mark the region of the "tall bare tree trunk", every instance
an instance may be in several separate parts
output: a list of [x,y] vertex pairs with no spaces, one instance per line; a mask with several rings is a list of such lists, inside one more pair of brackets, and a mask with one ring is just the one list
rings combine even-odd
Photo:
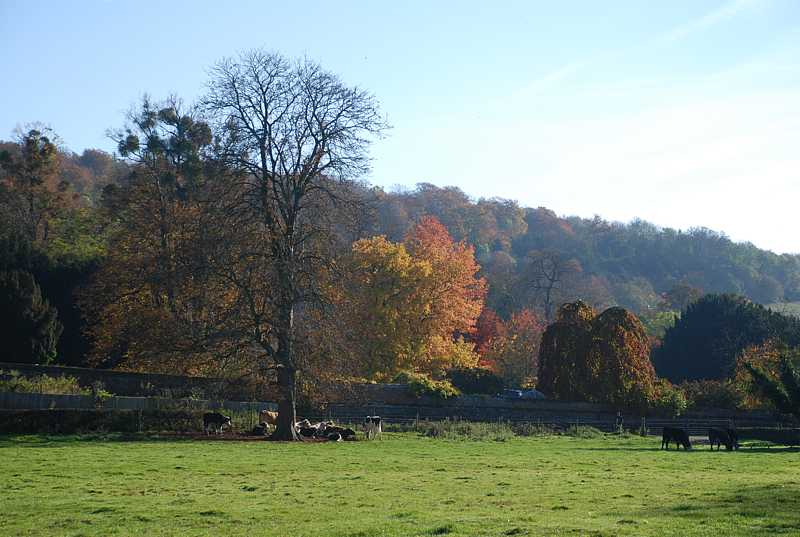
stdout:
[[292,367],[280,365],[277,367],[279,391],[278,412],[278,420],[275,431],[270,437],[271,440],[277,440],[288,441],[299,440],[294,424],[296,423],[295,388],[296,370]]
[[295,385],[298,371],[295,367],[294,344],[294,278],[291,270],[292,264],[291,256],[295,251],[291,248],[287,248],[282,252],[288,252],[290,259],[285,261],[278,270],[282,299],[282,303],[278,310],[278,322],[276,323],[278,343],[276,360],[278,364],[278,422],[271,437],[272,440],[299,440],[294,425],[297,420],[296,394]]
[[297,422],[296,409],[296,369],[294,365],[294,360],[292,344],[293,314],[293,305],[287,305],[279,311],[280,318],[278,340],[279,347],[277,352],[278,408],[278,422],[275,430],[270,438],[274,440],[282,440],[286,441],[299,440],[294,424]]

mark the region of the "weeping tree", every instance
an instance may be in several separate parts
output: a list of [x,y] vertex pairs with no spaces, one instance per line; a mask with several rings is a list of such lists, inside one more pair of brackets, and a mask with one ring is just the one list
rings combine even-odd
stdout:
[[538,389],[555,399],[592,401],[612,404],[627,408],[643,408],[654,397],[655,373],[649,358],[649,344],[643,325],[634,315],[622,308],[616,307],[609,308],[599,315],[590,307],[581,301],[562,305],[557,314],[556,322],[548,326],[544,333],[540,344]]
[[326,247],[333,225],[325,210],[341,191],[336,185],[360,176],[369,169],[369,143],[387,128],[372,94],[346,85],[336,76],[308,59],[291,61],[278,54],[253,49],[234,58],[226,58],[214,65],[202,105],[213,123],[227,165],[238,173],[238,181],[231,191],[225,211],[227,220],[240,236],[241,244],[230,249],[239,253],[231,259],[229,279],[237,288],[246,314],[241,317],[255,348],[261,353],[263,366],[277,371],[279,416],[273,439],[296,440],[293,424],[296,420],[296,386],[300,360],[296,349],[298,315],[305,306],[322,300],[321,274],[331,262],[331,252]]
[[582,400],[586,398],[586,386],[591,376],[587,361],[591,345],[591,332],[592,322],[596,316],[595,309],[581,301],[562,305],[557,312],[556,321],[548,326],[543,334],[539,349],[539,363],[537,389],[551,397],[564,400]]

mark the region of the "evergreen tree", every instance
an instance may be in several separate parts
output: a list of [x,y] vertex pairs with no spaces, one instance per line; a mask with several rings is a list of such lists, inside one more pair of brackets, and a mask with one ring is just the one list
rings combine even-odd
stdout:
[[43,298],[41,290],[35,279],[29,272],[13,270],[0,272],[0,324],[5,335],[3,345],[6,351],[6,359],[13,362],[30,363],[49,363],[55,358],[57,343],[63,329],[58,319],[57,311]]

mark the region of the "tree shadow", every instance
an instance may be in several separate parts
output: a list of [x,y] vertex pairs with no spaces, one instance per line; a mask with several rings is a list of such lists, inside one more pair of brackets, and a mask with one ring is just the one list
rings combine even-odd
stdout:
[[66,445],[74,445],[104,442],[171,442],[183,440],[189,441],[193,438],[168,437],[142,433],[94,433],[79,435],[0,435],[0,449],[17,447],[34,448],[62,447]]
[[[660,451],[669,452],[708,453],[712,453],[707,444],[700,444],[687,451],[682,448],[676,450],[673,446],[668,450],[662,450],[659,444],[652,447],[619,446],[599,447],[579,447],[573,448],[577,451],[598,451],[621,452],[656,452]],[[728,451],[723,448],[718,452],[731,454],[740,453],[754,453],[777,454],[797,453],[800,452],[800,447],[791,447],[776,445],[771,446],[765,446],[751,447],[743,446],[738,450],[732,451]],[[716,454],[717,450],[712,452]]]

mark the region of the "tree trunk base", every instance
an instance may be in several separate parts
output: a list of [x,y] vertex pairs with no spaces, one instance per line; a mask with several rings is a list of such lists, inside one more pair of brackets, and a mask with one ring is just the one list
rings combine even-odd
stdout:
[[279,426],[272,434],[267,437],[267,441],[301,441],[301,439],[294,429],[295,428],[284,429],[282,430]]

